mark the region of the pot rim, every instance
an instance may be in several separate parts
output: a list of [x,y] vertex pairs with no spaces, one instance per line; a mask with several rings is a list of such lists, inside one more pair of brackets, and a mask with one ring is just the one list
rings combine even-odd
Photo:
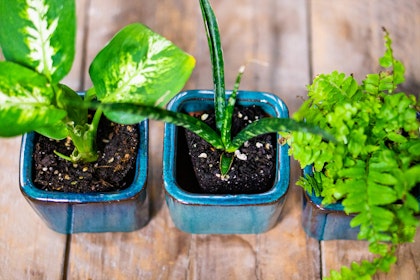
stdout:
[[[176,136],[176,126],[171,124],[165,123],[164,147],[163,160],[163,172],[165,193],[182,204],[210,206],[215,205],[231,206],[252,205],[271,204],[275,203],[283,197],[288,191],[290,167],[287,145],[280,145],[278,140],[277,142],[277,151],[276,168],[280,171],[276,173],[276,177],[272,188],[266,192],[255,194],[205,194],[188,192],[179,187],[176,181],[175,170],[175,161],[176,151],[174,145],[169,143],[174,143]],[[284,102],[278,97],[270,93],[265,92],[247,91],[238,91],[238,103],[249,102],[257,102],[261,104],[270,104],[277,117],[288,117],[288,110]],[[213,102],[213,90],[187,90],[176,95],[168,104],[167,109],[174,111],[178,110],[182,102],[196,99],[202,101]],[[232,91],[226,91],[228,95]],[[277,133],[277,141],[280,136]]]
[[136,171],[131,185],[123,190],[115,192],[78,193],[71,193],[51,191],[47,191],[39,189],[35,186],[31,175],[33,162],[32,156],[33,150],[33,140],[35,136],[34,132],[27,133],[22,136],[22,139],[20,155],[19,172],[20,190],[25,197],[33,201],[50,202],[79,204],[77,203],[98,203],[136,199],[142,192],[146,191],[146,185],[148,174],[148,120],[144,120],[138,124],[140,141],[136,161]]

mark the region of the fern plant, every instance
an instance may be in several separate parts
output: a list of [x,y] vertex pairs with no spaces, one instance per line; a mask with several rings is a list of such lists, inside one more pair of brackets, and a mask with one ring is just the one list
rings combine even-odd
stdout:
[[350,268],[344,267],[339,271],[331,271],[330,279],[358,279],[362,277],[368,279],[379,270],[385,272],[389,271],[391,265],[396,262],[395,251],[399,244],[412,241],[415,235],[418,222],[414,215],[419,212],[419,202],[413,194],[413,188],[419,188],[420,176],[420,141],[419,122],[415,115],[420,109],[419,103],[414,95],[408,95],[397,90],[398,85],[404,82],[404,65],[394,58],[391,38],[385,29],[385,55],[379,59],[380,66],[384,68],[381,72],[367,75],[360,84],[352,77],[336,71],[317,76],[308,88],[308,98],[294,115],[294,119],[318,126],[334,136],[336,141],[325,141],[318,135],[296,132],[287,135],[287,143],[291,146],[289,153],[300,162],[302,168],[308,165],[313,165],[313,175],[300,178],[297,184],[301,186],[307,191],[323,198],[322,204],[342,203],[345,213],[355,215],[350,224],[353,227],[360,226],[358,238],[369,241],[369,251],[377,256],[373,261],[364,261],[360,263],[353,263]]

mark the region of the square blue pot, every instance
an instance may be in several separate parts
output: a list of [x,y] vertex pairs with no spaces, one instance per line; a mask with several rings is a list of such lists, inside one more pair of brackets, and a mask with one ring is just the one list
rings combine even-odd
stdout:
[[[188,182],[185,178],[195,177],[193,170],[184,170],[185,166],[179,163],[179,157],[186,156],[179,153],[178,128],[171,124],[165,124],[164,137],[163,164],[163,174],[166,200],[172,220],[179,229],[186,232],[198,234],[251,234],[265,232],[272,228],[278,220],[284,203],[289,183],[289,161],[287,144],[283,146],[277,143],[276,166],[276,175],[273,187],[266,192],[258,194],[237,194],[233,195],[205,194],[189,192]],[[213,108],[214,91],[194,90],[180,93],[168,104],[168,109],[174,111],[194,112]],[[257,105],[271,116],[288,118],[288,111],[284,102],[277,97],[268,93],[245,91],[239,91],[237,103],[243,106]]]
[[[303,191],[302,208],[302,226],[307,235],[318,240],[357,240],[357,236],[359,231],[359,227],[354,228],[350,227],[350,222],[354,215],[347,215],[344,211],[344,206],[340,203],[336,203],[323,206],[322,203],[322,197],[318,197]],[[303,176],[308,176],[312,175],[312,166],[307,166],[303,171]]]
[[133,182],[128,188],[118,192],[96,193],[83,194],[45,191],[35,187],[32,174],[33,168],[33,161],[32,156],[34,148],[34,141],[35,133],[29,133],[24,135],[22,139],[20,161],[20,188],[22,193],[32,207],[52,230],[65,234],[84,232],[127,232],[136,230],[144,226],[149,220],[149,201],[146,188],[147,184],[148,162],[148,121],[146,120],[138,124],[140,137],[138,153],[136,161],[136,169]]
[[[303,211],[302,216],[302,226],[307,235],[318,240],[358,240],[357,236],[361,227],[351,227],[350,222],[355,215],[347,215],[344,211],[344,207],[341,203],[337,203],[326,205],[322,205],[322,197],[315,196],[314,194],[310,194],[304,191],[303,193],[302,206]],[[312,175],[312,166],[306,166],[303,171],[303,176],[308,176]],[[420,207],[420,191],[416,196]]]
[[354,215],[348,215],[342,210],[342,205],[338,203],[325,206],[321,205],[322,198],[311,195],[304,191],[302,202],[303,211],[302,214],[302,225],[307,235],[318,240],[357,240],[357,236],[359,231],[359,227],[354,228],[350,227],[350,222]]

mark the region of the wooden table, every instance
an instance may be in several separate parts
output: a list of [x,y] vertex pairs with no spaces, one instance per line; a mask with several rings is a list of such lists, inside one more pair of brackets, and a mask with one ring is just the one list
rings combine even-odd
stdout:
[[[20,194],[18,186],[18,159],[20,138],[0,139],[0,183],[2,192],[0,198],[0,279],[281,279],[318,279],[341,266],[370,256],[365,241],[333,241],[319,242],[306,236],[300,225],[301,211],[300,207],[301,191],[294,184],[299,175],[299,166],[293,159],[290,190],[281,219],[275,228],[266,233],[257,235],[193,235],[181,232],[174,227],[163,199],[161,172],[162,138],[163,124],[151,121],[150,130],[150,185],[154,207],[153,218],[143,229],[130,233],[117,233],[61,235],[48,229]],[[293,0],[232,0],[226,1],[212,0],[221,28],[226,64],[226,88],[231,88],[238,69],[244,63],[254,61],[262,63],[249,63],[240,88],[272,92],[284,99],[292,114],[297,109],[306,93],[304,88],[315,74],[336,69],[355,76],[359,80],[366,74],[377,69],[377,60],[384,51],[381,26],[388,28],[395,42],[394,47],[396,56],[404,61],[407,71],[406,91],[419,93],[420,85],[420,0]],[[197,66],[185,89],[212,88],[210,65],[205,34],[197,1],[183,0],[148,1],[144,0],[77,0],[78,21],[77,54],[73,69],[64,82],[76,89],[81,90],[91,87],[87,69],[94,56],[116,31],[130,22],[142,22],[159,32],[196,57]],[[379,274],[374,279],[420,279],[420,233],[417,233],[416,243],[402,246],[398,251],[399,260],[388,275]]]

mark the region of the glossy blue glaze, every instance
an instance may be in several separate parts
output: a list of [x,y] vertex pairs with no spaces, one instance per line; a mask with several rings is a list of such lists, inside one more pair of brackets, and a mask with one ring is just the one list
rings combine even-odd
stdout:
[[[302,216],[302,225],[304,230],[308,236],[321,240],[358,240],[357,236],[359,232],[359,227],[351,228],[350,222],[354,215],[348,215],[344,212],[344,208],[341,203],[337,203],[326,205],[322,205],[322,198],[306,192],[304,192],[302,202],[303,211]],[[308,176],[312,175],[312,166],[306,166],[303,171],[303,175]],[[420,209],[420,195],[417,195],[417,199]]]
[[[198,194],[185,191],[178,183],[176,175],[177,169],[183,167],[176,164],[177,148],[177,127],[166,123],[164,135],[163,166],[163,172],[166,202],[172,219],[177,227],[186,232],[200,234],[233,234],[260,233],[269,230],[276,224],[283,206],[289,183],[289,166],[288,147],[277,144],[277,170],[275,183],[269,191],[259,194],[218,195],[212,194]],[[196,90],[179,93],[168,105],[168,109],[175,111],[185,111],[190,112],[208,109],[213,107],[213,91]],[[238,95],[238,104],[246,106],[254,104],[261,107],[269,114],[273,116],[288,118],[288,111],[286,105],[277,97],[268,93],[240,91]]]
[[[344,208],[341,203],[337,203],[326,205],[327,206],[322,205],[322,197],[318,197],[312,194],[304,193],[302,203],[303,210],[302,217],[302,225],[306,233],[311,237],[321,240],[333,240],[337,239],[350,240],[357,240],[357,236],[359,231],[359,227],[351,228],[350,226],[350,222],[354,215],[348,215],[344,212]],[[312,166],[306,166],[303,171],[303,176],[308,176],[312,175]],[[420,191],[417,191],[416,197],[420,207]],[[417,117],[420,121],[420,112],[417,112]],[[420,186],[417,186],[418,190]]]
[[148,168],[148,121],[146,120],[139,124],[140,139],[139,144],[138,155],[136,161],[136,171],[133,183],[127,189],[113,193],[94,193],[86,194],[55,192],[49,192],[36,188],[32,179],[32,174],[33,160],[32,160],[34,133],[25,134],[22,139],[20,165],[20,187],[21,191],[29,203],[51,229],[64,234],[83,232],[126,232],[135,230],[144,226],[149,221],[149,201],[146,188]]
[[[354,228],[350,227],[350,222],[354,215],[348,215],[343,211],[344,207],[341,203],[336,203],[323,206],[322,203],[322,197],[318,197],[312,194],[304,192],[302,202],[303,211],[302,214],[302,226],[307,235],[318,240],[357,240],[357,236],[359,231],[359,227]],[[308,176],[312,174],[312,166],[307,166],[303,171],[304,176]]]

